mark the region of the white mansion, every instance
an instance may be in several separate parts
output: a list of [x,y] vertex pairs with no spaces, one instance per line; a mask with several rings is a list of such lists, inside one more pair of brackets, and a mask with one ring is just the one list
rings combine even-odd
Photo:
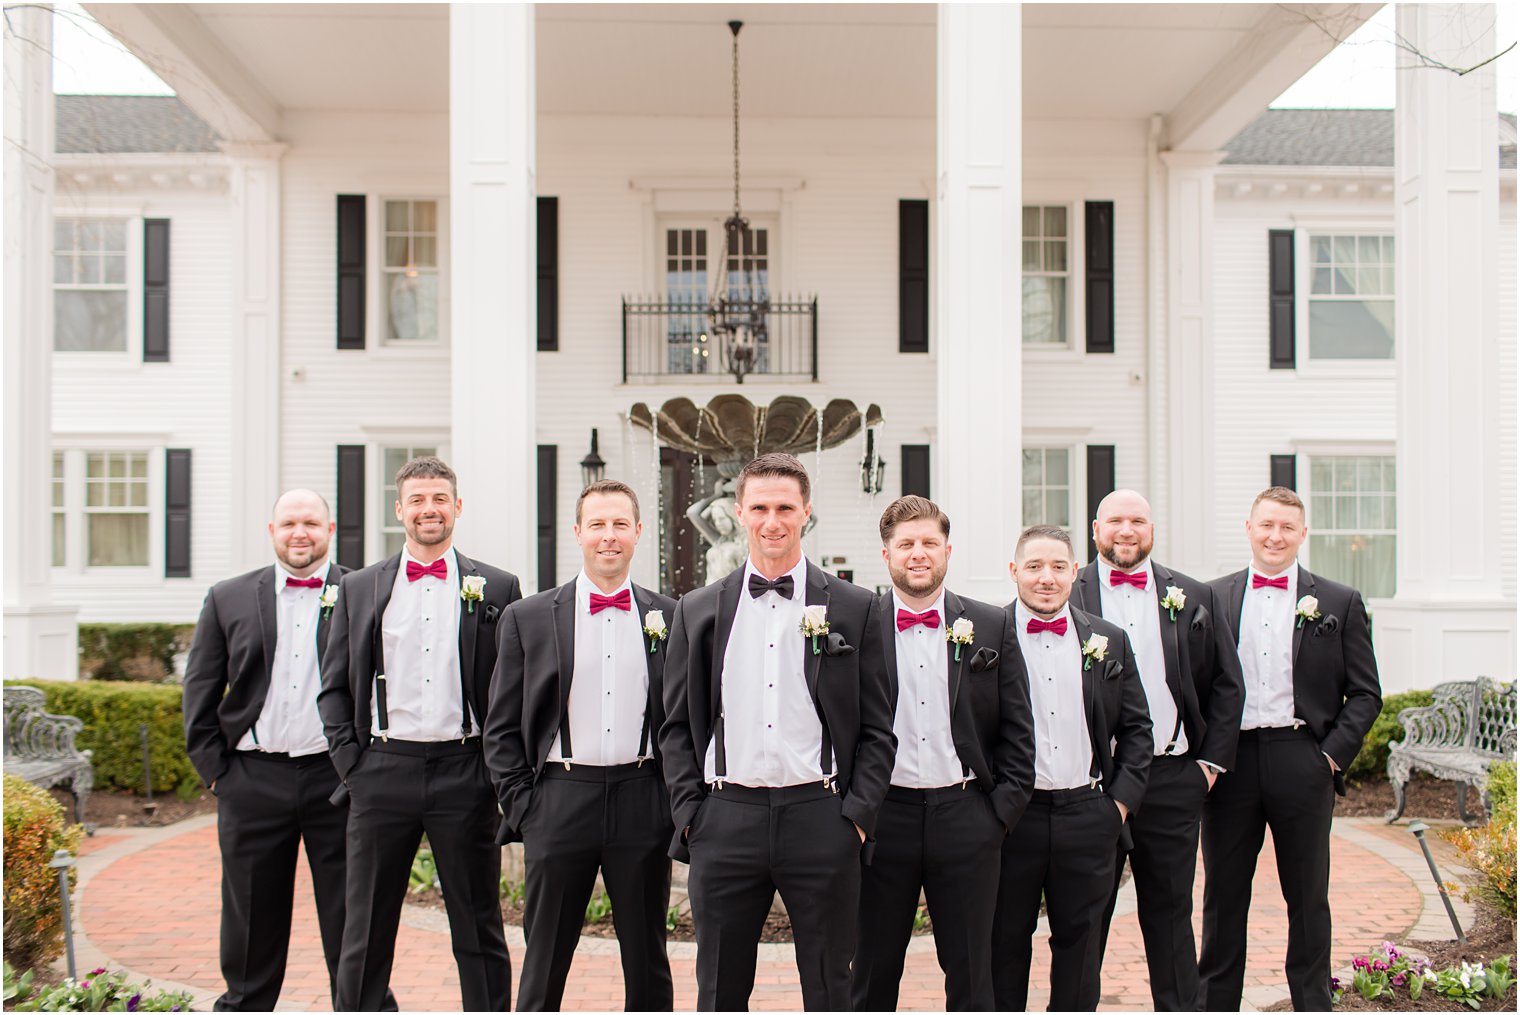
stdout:
[[[875,523],[887,500],[906,490],[933,495],[954,520],[952,583],[967,594],[1006,603],[1011,537],[1034,521],[1069,525],[1083,551],[1093,505],[1116,485],[1147,492],[1157,514],[1157,558],[1204,579],[1244,566],[1250,498],[1273,481],[1297,487],[1310,507],[1305,564],[1368,595],[1386,689],[1515,672],[1515,121],[1497,115],[1493,72],[1400,71],[1397,110],[1266,110],[1271,102],[1379,5],[223,5],[85,5],[179,94],[177,98],[52,95],[45,9],[9,10],[5,47],[5,675],[73,676],[77,621],[193,621],[209,584],[267,561],[266,511],[281,488],[313,486],[335,506],[338,559],[357,567],[399,546],[390,477],[409,455],[436,451],[461,474],[460,548],[545,588],[579,567],[569,523],[594,431],[607,473],[640,489],[647,525],[635,577],[679,593],[704,579],[701,545],[683,514],[717,479],[716,468],[629,425],[631,406],[739,393],[762,405],[781,395],[879,405],[884,424],[816,457],[812,557],[870,587],[886,581]],[[729,28],[741,19],[742,204],[755,244],[735,259],[777,299],[768,348],[740,386],[670,310],[711,290],[735,196]],[[1400,35],[1455,67],[1493,51],[1491,5],[1400,7]]]

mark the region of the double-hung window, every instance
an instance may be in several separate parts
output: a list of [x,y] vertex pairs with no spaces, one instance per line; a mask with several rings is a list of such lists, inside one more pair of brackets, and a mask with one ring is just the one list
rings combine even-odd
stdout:
[[1071,274],[1071,215],[1066,205],[1035,205],[1022,208],[1022,338],[1026,345],[1060,347],[1069,345],[1068,322],[1068,296]]
[[404,544],[406,535],[403,525],[395,516],[394,506],[399,499],[394,477],[406,463],[414,457],[439,454],[437,446],[404,445],[390,445],[381,447],[379,511],[381,522],[382,556],[388,557],[400,551]]
[[1395,460],[1391,455],[1311,455],[1309,460],[1308,519],[1308,564],[1315,572],[1356,588],[1367,598],[1393,597],[1395,590],[1396,509]]
[[1024,525],[1054,525],[1070,530],[1072,522],[1072,486],[1071,449],[1063,447],[1027,447],[1022,450],[1022,504]]
[[1394,236],[1381,234],[1319,233],[1308,236],[1309,297],[1307,310],[1308,350],[1310,360],[1392,360],[1394,353]]
[[97,571],[102,572],[150,567],[162,557],[161,535],[164,524],[162,450],[126,447],[72,447],[52,452],[51,508],[51,564],[71,572]]
[[381,295],[384,341],[391,344],[436,343],[440,337],[440,240],[439,201],[430,199],[406,200],[387,199],[383,203],[383,250]]
[[54,351],[73,353],[125,352],[129,349],[131,295],[129,291],[129,221],[122,218],[77,217],[58,216],[54,220],[53,264],[54,314]]

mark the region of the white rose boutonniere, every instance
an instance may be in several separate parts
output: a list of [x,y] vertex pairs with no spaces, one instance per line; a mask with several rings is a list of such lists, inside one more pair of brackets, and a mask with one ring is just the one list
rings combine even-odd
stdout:
[[327,618],[331,616],[332,611],[335,607],[339,591],[339,586],[335,584],[329,584],[324,587],[319,599],[319,603],[323,618]]
[[972,643],[974,636],[974,624],[968,619],[963,617],[956,620],[946,631],[946,639],[955,645],[954,660],[960,662],[962,646],[967,646]]
[[483,590],[486,583],[486,578],[476,575],[466,575],[461,578],[460,598],[468,604],[468,612],[473,613],[475,603],[483,600]]
[[1175,622],[1179,611],[1185,608],[1186,602],[1186,594],[1182,588],[1175,586],[1167,586],[1166,595],[1162,600],[1160,605],[1168,610],[1171,620]]
[[1317,598],[1311,595],[1305,595],[1298,602],[1295,609],[1295,613],[1298,619],[1297,627],[1302,628],[1305,622],[1317,620],[1321,617]]
[[649,640],[649,652],[653,654],[657,651],[658,643],[668,637],[668,628],[661,609],[654,609],[647,612],[644,621],[643,630]]
[[1093,661],[1101,662],[1105,660],[1108,646],[1108,637],[1098,634],[1092,634],[1081,647],[1081,652],[1084,659],[1083,670],[1090,670]]
[[830,626],[827,617],[827,608],[824,604],[805,605],[800,630],[804,635],[810,638],[812,650],[815,655],[820,654],[821,650],[817,638],[829,634]]

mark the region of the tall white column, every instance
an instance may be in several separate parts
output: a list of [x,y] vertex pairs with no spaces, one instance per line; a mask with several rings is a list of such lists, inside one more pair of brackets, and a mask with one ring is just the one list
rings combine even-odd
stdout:
[[1021,168],[1022,152],[1021,5],[940,4],[938,17],[937,110],[937,229],[934,310],[937,363],[937,429],[934,447],[934,497],[952,519],[953,556],[950,583],[965,594],[995,603],[1009,602],[1014,593],[1007,569],[1021,524]]
[[3,559],[4,591],[4,675],[78,679],[77,608],[52,603],[50,583],[51,549],[51,363],[53,324],[51,282],[53,175],[49,160],[53,152],[52,8],[19,6],[6,11],[4,35],[4,464]]
[[[1494,65],[1464,75],[1414,64],[1413,57],[1400,55],[1395,117],[1397,448],[1397,583],[1395,600],[1376,609],[1374,631],[1385,690],[1396,690],[1483,675],[1512,679],[1515,665],[1515,604],[1503,597],[1498,549],[1500,526],[1513,523],[1513,505],[1501,505],[1498,493],[1499,443],[1497,110]],[[1451,68],[1468,68],[1495,54],[1495,6],[1482,4],[1398,5],[1397,32],[1413,50]]]
[[223,146],[234,159],[230,177],[234,231],[233,366],[230,400],[232,416],[232,477],[229,510],[233,570],[250,569],[268,561],[269,547],[265,526],[271,507],[280,490],[279,464],[282,441],[280,409],[281,297],[281,158],[287,146],[274,142],[228,142]]
[[536,343],[535,86],[534,8],[531,4],[452,4],[450,8],[450,131],[452,463],[460,478],[464,508],[455,537],[464,553],[516,573],[530,591],[536,584],[536,497],[535,366]]
[[[1220,152],[1167,151],[1160,156],[1166,168],[1166,303],[1167,457],[1166,526],[1157,538],[1167,563],[1188,574],[1206,576],[1220,573],[1221,563],[1216,559],[1213,489],[1213,297],[1214,279],[1212,249],[1215,174]],[[1238,507],[1243,520],[1247,506]]]

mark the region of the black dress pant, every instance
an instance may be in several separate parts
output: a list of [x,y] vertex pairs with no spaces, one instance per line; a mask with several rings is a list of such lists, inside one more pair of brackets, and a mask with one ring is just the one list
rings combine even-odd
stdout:
[[698,1010],[745,1011],[754,985],[758,942],[775,893],[779,890],[790,918],[805,1010],[850,1011],[850,962],[855,950],[860,881],[861,840],[853,822],[841,813],[841,796],[817,782],[782,788],[752,788],[731,784],[710,793],[698,811],[688,832],[690,855],[689,888],[697,940]]
[[1202,849],[1205,868],[1204,916],[1200,965],[1202,1006],[1209,1010],[1238,1010],[1242,999],[1249,908],[1254,875],[1266,828],[1271,828],[1278,873],[1289,921],[1285,971],[1294,1010],[1330,1010],[1331,914],[1328,898],[1329,838],[1334,799],[1333,773],[1308,728],[1242,731],[1235,769],[1220,776],[1205,806],[1202,828]]
[[871,865],[861,867],[859,940],[852,970],[852,998],[855,1011],[896,1011],[901,977],[921,889],[932,919],[938,960],[945,975],[946,1011],[992,1011],[992,931],[1004,830],[986,794],[974,783],[937,789],[890,788],[877,821],[877,844]]
[[348,808],[328,802],[339,781],[326,752],[302,758],[234,750],[228,768],[217,781],[218,835],[222,864],[222,895],[220,963],[227,990],[215,1003],[215,1010],[272,1011],[279,997],[287,965],[298,848],[303,841],[313,883],[321,939],[336,1002],[336,976],[344,926],[345,843]]
[[1099,953],[1103,910],[1110,895],[1122,821],[1116,803],[1098,789],[1036,790],[1023,817],[1004,842],[993,937],[995,1003],[998,1009],[1023,1011],[1027,1008],[1033,941],[1043,894],[1050,931],[1051,973],[1049,1011],[1095,1010],[1100,996]]
[[[1199,974],[1192,922],[1193,894],[1202,810],[1208,790],[1207,777],[1196,760],[1188,756],[1160,756],[1153,760],[1142,805],[1129,820],[1134,846],[1128,855],[1135,886],[1139,922],[1144,943],[1153,1004],[1156,1011],[1194,1011],[1198,1009]],[[1124,856],[1121,852],[1116,861],[1114,888],[1103,917],[1102,943],[1105,948],[1122,878]]]
[[496,797],[487,775],[478,738],[421,744],[394,740],[373,742],[349,775],[347,916],[338,975],[338,1010],[377,1011],[385,1006],[399,922],[412,864],[423,833],[427,835],[441,883],[461,989],[463,1011],[506,1011],[510,1008],[511,978],[500,907],[500,850],[494,841],[499,815]]
[[524,924],[526,949],[518,995],[518,1011],[558,1011],[599,867],[611,905],[625,984],[625,1011],[672,1011],[673,987],[666,945],[672,867],[667,852],[673,829],[663,781],[654,763],[601,766],[551,764],[543,770],[522,823],[526,877]]

